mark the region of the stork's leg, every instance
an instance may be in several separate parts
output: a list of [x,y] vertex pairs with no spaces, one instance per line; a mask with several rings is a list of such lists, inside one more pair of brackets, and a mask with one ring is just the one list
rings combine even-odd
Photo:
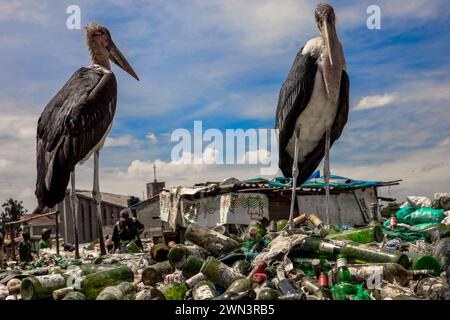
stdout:
[[73,228],[75,247],[75,257],[76,259],[80,259],[79,250],[78,227],[78,199],[76,194],[75,183],[75,167],[71,173],[71,188],[70,199],[72,218],[73,224]]
[[94,200],[96,204],[96,214],[98,231],[100,248],[100,254],[105,256],[106,252],[105,245],[103,235],[103,228],[101,216],[101,195],[99,185],[99,151],[97,150],[94,154],[94,173],[93,190],[92,195]]
[[292,193],[291,200],[290,214],[289,216],[288,229],[291,230],[294,228],[293,222],[293,218],[295,207],[296,196],[296,192],[298,172],[298,141],[300,132],[300,128],[297,128],[294,133],[295,135],[295,139],[294,156],[292,173],[293,177]]
[[[330,222],[330,214],[329,210],[330,192],[330,129],[327,129],[325,135],[325,154],[324,167],[325,189],[325,204],[326,222],[329,226]],[[337,220],[340,220],[339,216]]]

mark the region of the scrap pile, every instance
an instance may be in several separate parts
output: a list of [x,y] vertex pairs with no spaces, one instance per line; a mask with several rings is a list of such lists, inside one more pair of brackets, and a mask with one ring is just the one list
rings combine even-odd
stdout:
[[[47,254],[23,268],[12,265],[0,272],[0,299],[13,300],[19,299],[92,300],[208,300],[398,300],[450,300],[450,242],[446,214],[432,222],[434,229],[411,230],[405,224],[416,225],[424,222],[427,215],[435,216],[436,212],[428,210],[444,210],[436,206],[427,210],[403,207],[392,217],[382,225],[375,216],[367,226],[356,228],[346,228],[323,224],[317,216],[303,214],[295,218],[292,226],[285,220],[271,221],[267,226],[256,220],[252,221],[242,234],[235,234],[238,229],[231,226],[219,226],[209,229],[195,223],[190,223],[186,230],[184,243],[160,243],[151,245],[145,253],[129,253],[100,255],[94,250],[85,252],[80,260]],[[418,232],[423,236],[435,231],[432,237],[398,237],[404,232]],[[429,238],[436,238],[433,243]]]

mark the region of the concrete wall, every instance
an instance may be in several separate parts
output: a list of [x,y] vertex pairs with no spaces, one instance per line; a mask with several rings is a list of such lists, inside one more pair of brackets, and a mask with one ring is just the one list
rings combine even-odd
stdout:
[[[79,197],[78,210],[78,224],[77,222],[79,243],[85,243],[90,242],[98,238],[98,234],[96,216],[96,209],[95,202],[91,199]],[[72,212],[68,195],[66,195],[65,199],[55,207],[60,213],[60,230],[59,230],[61,237],[64,237],[65,241],[73,243],[74,241]],[[103,226],[112,226],[118,219],[119,213],[124,207],[119,206],[106,203],[102,203],[101,210],[102,210],[101,215]]]
[[160,206],[159,197],[150,202],[146,202],[136,207],[136,211],[137,219],[144,225],[145,229],[143,234],[143,238],[159,237],[163,235],[162,234],[163,228],[168,230],[168,224],[160,219]]
[[[342,223],[352,226],[359,226],[367,224],[370,220],[371,216],[369,209],[371,203],[378,203],[376,189],[372,187],[373,188],[360,189],[348,192],[330,195],[330,224],[338,224],[338,215],[340,215]],[[325,204],[325,195],[302,195],[297,197],[297,201],[300,213],[315,214],[326,223]],[[378,218],[380,218],[379,213],[378,214]]]

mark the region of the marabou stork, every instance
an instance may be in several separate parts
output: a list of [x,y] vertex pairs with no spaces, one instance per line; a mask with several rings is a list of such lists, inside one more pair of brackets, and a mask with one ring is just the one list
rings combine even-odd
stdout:
[[329,183],[330,175],[329,152],[331,146],[340,136],[347,121],[349,109],[349,79],[346,69],[346,63],[343,50],[336,31],[336,18],[333,8],[327,4],[319,4],[315,11],[315,17],[321,36],[309,40],[296,56],[288,76],[280,91],[276,115],[276,127],[279,131],[279,166],[285,177],[293,177],[293,185],[289,226],[292,228],[292,221],[295,202],[295,192],[296,186],[302,184],[310,177],[321,161],[325,156],[324,167],[326,202],[325,207],[326,211],[327,223],[330,224],[329,207]]
[[79,257],[78,244],[77,219],[78,201],[75,190],[75,165],[84,163],[93,153],[94,161],[93,198],[96,204],[96,217],[100,242],[101,254],[106,254],[103,238],[101,215],[101,194],[99,188],[99,153],[111,128],[116,107],[117,95],[117,88],[116,79],[110,65],[109,59],[137,80],[138,76],[114,43],[107,28],[96,23],[90,23],[85,28],[85,36],[92,62],[91,66],[79,68],[51,101],[47,104],[38,121],[36,150],[37,156],[37,177],[35,194],[38,201],[38,205],[34,212],[39,213],[53,207],[64,199],[69,179],[71,179],[71,191],[70,195],[76,252],[76,257]]

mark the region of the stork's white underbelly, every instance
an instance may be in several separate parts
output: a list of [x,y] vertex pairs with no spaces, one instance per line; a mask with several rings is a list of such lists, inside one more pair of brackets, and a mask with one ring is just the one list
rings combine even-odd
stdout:
[[[324,81],[320,69],[317,70],[313,92],[309,103],[296,122],[296,128],[300,127],[300,132],[298,144],[298,162],[302,162],[308,154],[314,150],[322,138],[327,128],[331,128],[335,120],[339,103],[332,103],[327,97]],[[295,137],[293,136],[290,140],[287,146],[288,153],[294,160],[294,155]]]

